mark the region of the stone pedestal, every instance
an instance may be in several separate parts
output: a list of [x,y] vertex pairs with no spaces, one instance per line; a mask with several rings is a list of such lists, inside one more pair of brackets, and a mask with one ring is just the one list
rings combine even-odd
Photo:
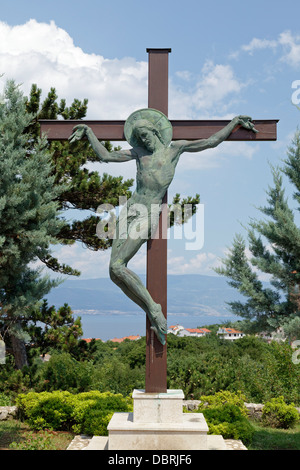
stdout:
[[208,449],[208,427],[202,414],[198,413],[183,413],[183,400],[184,396],[182,390],[168,390],[167,393],[146,393],[142,390],[134,390],[133,395],[134,406],[133,413],[115,413],[112,418],[108,426],[109,435],[108,442],[108,450],[204,450]]
[[109,433],[109,438],[94,436],[85,450],[158,450],[173,450],[177,451],[202,450],[227,450],[226,444],[222,436],[208,435],[208,426],[202,413],[183,413],[183,403],[184,395],[181,390],[169,390],[165,393],[146,393],[142,390],[133,390],[133,413],[114,413],[107,428]]

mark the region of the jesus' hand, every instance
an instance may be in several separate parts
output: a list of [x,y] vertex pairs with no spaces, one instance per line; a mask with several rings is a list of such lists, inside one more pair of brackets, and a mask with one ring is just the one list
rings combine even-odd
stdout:
[[252,118],[248,116],[244,116],[240,115],[239,117],[238,115],[238,121],[240,125],[246,129],[251,130],[256,133],[260,132],[257,129],[256,130],[252,121]]
[[87,128],[89,127],[84,124],[79,124],[73,128],[73,132],[69,139],[70,143],[72,143],[78,140],[80,140],[85,136]]

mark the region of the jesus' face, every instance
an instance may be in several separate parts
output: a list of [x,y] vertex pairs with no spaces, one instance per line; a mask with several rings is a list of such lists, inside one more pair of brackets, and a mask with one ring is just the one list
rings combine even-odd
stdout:
[[137,129],[136,133],[139,139],[143,145],[146,149],[152,152],[156,149],[157,139],[156,135],[155,135],[151,129],[141,127]]
[[136,124],[134,128],[134,133],[138,140],[148,151],[153,152],[161,145],[160,139],[158,137],[157,132],[152,123],[146,120],[139,120]]

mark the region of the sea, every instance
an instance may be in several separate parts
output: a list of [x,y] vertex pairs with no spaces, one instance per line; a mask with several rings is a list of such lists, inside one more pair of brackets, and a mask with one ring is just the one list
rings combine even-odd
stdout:
[[[103,278],[97,279],[67,280],[59,286],[51,291],[47,296],[48,305],[53,305],[57,308],[67,303],[71,307],[75,317],[80,316],[83,329],[83,338],[98,338],[104,341],[115,338],[122,338],[126,336],[136,335],[145,336],[146,332],[146,315],[144,311],[133,303],[110,279]],[[228,285],[225,279],[215,276],[193,275],[169,275],[168,280],[168,327],[179,324],[186,328],[193,328],[215,324],[221,324],[226,321],[234,321],[238,319],[226,306],[226,302],[239,299],[235,290]]]
[[[103,341],[107,341],[114,338],[122,338],[126,336],[136,335],[145,336],[146,334],[146,315],[142,312],[139,314],[122,314],[114,315],[88,314],[84,313],[83,315],[77,313],[73,314],[75,318],[80,317],[83,331],[82,338],[97,338]],[[222,318],[203,317],[187,316],[168,315],[168,327],[179,324],[186,328],[194,328],[221,322],[228,320],[233,320],[233,318],[226,317]]]

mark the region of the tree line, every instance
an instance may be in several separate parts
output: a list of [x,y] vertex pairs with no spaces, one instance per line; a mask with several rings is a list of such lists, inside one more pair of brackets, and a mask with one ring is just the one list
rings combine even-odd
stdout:
[[[190,337],[180,337],[168,334],[167,385],[169,389],[183,389],[185,399],[199,399],[204,395],[213,395],[221,391],[237,393],[242,392],[249,403],[264,403],[273,398],[283,397],[286,402],[300,406],[300,392],[299,379],[300,365],[292,361],[293,350],[287,342],[273,342],[269,344],[260,338],[249,335],[234,341],[228,341],[211,334],[203,338]],[[134,341],[126,340],[122,343],[104,342],[95,339],[89,343],[81,340],[67,349],[63,343],[49,351],[50,357],[45,363],[39,355],[39,348],[32,348],[29,354],[29,365],[19,370],[15,370],[13,358],[8,356],[6,365],[0,367],[0,394],[11,397],[12,403],[19,393],[38,392],[67,391],[71,393],[79,393],[93,391],[119,393],[125,397],[131,395],[133,389],[145,389],[145,361],[146,337]]]

